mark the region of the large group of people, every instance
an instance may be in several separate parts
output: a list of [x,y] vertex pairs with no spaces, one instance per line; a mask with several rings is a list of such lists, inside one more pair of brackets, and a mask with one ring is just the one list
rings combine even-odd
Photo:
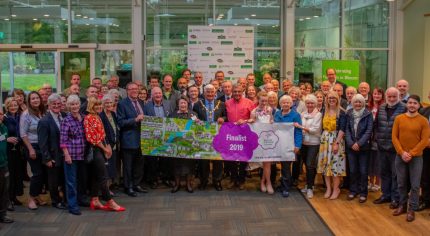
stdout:
[[[27,207],[32,210],[48,204],[39,196],[49,191],[52,206],[61,209],[67,209],[71,214],[81,215],[80,207],[89,207],[94,210],[124,211],[126,209],[114,201],[116,187],[122,186],[126,195],[136,197],[149,191],[145,186],[155,189],[164,184],[171,188],[171,193],[179,192],[183,178],[186,182],[185,191],[194,193],[195,178],[199,179],[198,189],[203,191],[211,185],[220,192],[223,188],[245,190],[248,163],[216,160],[200,160],[146,156],[142,156],[140,139],[141,123],[146,116],[190,119],[222,124],[230,121],[236,124],[286,122],[294,123],[294,140],[285,140],[294,143],[295,161],[283,161],[279,163],[263,162],[261,166],[259,190],[268,194],[280,193],[284,197],[288,197],[291,187],[298,185],[299,176],[305,172],[306,184],[302,191],[309,199],[314,197],[315,181],[317,174],[321,174],[326,188],[323,197],[332,200],[339,198],[342,186],[350,190],[345,199],[352,200],[357,198],[361,204],[367,201],[368,191],[382,191],[382,195],[372,203],[377,204],[389,203],[395,216],[407,213],[407,221],[414,221],[414,212],[430,207],[430,129],[429,124],[430,108],[422,108],[420,97],[408,93],[409,86],[407,81],[401,80],[385,91],[375,87],[372,92],[368,83],[362,81],[357,89],[337,81],[335,69],[326,70],[327,79],[316,90],[311,83],[294,84],[291,80],[277,81],[268,72],[263,75],[263,85],[257,87],[254,73],[234,82],[225,79],[223,71],[217,71],[210,83],[204,84],[203,73],[186,69],[175,85],[173,75],[167,74],[161,78],[155,74],[148,79],[148,87],[137,81],[128,83],[125,89],[119,87],[119,78],[113,75],[105,85],[100,78],[93,78],[84,95],[81,91],[79,74],[73,74],[68,88],[61,94],[53,93],[51,85],[45,83],[40,90],[27,93],[17,88],[4,102],[4,112],[0,110],[0,222],[9,223],[14,221],[6,216],[6,212],[23,203],[16,197],[23,195],[23,181],[30,178]],[[31,178],[27,172],[27,163],[31,169]],[[222,184],[223,178],[229,178],[228,183]],[[277,164],[280,164],[280,179],[278,175]]]

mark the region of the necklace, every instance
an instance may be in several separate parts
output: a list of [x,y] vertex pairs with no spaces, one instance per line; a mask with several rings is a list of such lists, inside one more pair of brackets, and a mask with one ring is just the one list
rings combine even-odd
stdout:
[[218,109],[220,104],[220,103],[219,99],[214,109],[211,110],[207,108],[204,104],[202,100],[200,100],[200,102],[205,111],[208,112],[209,116],[208,119],[211,120],[213,119],[213,115],[214,111]]

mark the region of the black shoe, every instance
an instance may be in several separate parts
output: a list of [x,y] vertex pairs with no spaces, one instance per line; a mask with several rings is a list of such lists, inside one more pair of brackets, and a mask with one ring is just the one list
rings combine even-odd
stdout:
[[[400,208],[399,207],[399,202],[395,201],[392,201],[390,204],[389,208],[392,209]],[[406,211],[406,207],[404,207],[405,209]]]
[[128,196],[133,197],[137,197],[137,193],[131,188],[127,189],[125,192]]
[[386,198],[381,197],[373,201],[374,204],[380,204],[387,203],[391,202],[391,200]]
[[144,188],[140,186],[136,186],[132,189],[135,191],[141,193],[148,193],[148,189]]
[[58,209],[62,210],[66,209],[66,205],[62,202],[58,202],[60,203],[53,203],[52,206]]
[[192,187],[188,186],[187,185],[186,190],[188,193],[193,193],[194,192]]
[[11,219],[6,216],[2,216],[4,217],[0,217],[0,223],[12,223],[15,221]]
[[23,205],[22,201],[21,203],[17,198],[13,199],[11,201],[14,205],[19,206]]
[[180,187],[180,185],[178,185],[174,187],[171,191],[171,193],[175,193],[179,191]]
[[82,214],[81,211],[77,210],[69,210],[69,213],[75,215],[81,215]]
[[7,208],[7,211],[15,211],[15,209],[14,205],[12,201],[10,201]]
[[158,183],[157,182],[153,182],[150,186],[151,189],[156,189],[158,187]]
[[428,202],[424,202],[423,200],[419,206],[418,210],[416,211],[422,211],[422,210],[430,208],[430,203]]
[[215,182],[214,187],[216,190],[217,191],[222,191],[223,189],[220,181],[216,181],[218,182]]

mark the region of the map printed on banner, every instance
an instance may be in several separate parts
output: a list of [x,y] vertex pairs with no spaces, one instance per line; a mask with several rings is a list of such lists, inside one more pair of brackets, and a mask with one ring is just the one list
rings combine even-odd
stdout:
[[224,72],[226,79],[235,80],[241,77],[246,77],[247,74],[253,72],[254,62],[254,27],[248,26],[188,26],[188,67],[193,71],[202,71],[204,78],[204,83],[209,83],[210,80],[214,78],[215,72],[220,70]]
[[146,156],[152,156],[171,157],[193,159],[204,159],[251,162],[278,161],[291,161],[295,160],[294,149],[294,127],[292,123],[281,123],[267,124],[259,123],[238,125],[228,122],[225,123],[219,128],[217,124],[211,124],[207,122],[189,120],[173,118],[159,118],[146,116],[142,122],[141,127],[141,140],[142,154]]

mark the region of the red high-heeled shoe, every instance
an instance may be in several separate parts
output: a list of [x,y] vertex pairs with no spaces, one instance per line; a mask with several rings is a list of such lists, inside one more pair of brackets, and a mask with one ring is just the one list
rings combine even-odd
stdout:
[[118,206],[120,207],[116,209],[112,207],[112,204],[113,200],[109,200],[104,206],[106,207],[106,210],[118,212],[121,212],[127,210],[124,207],[120,206]]
[[95,201],[96,200],[91,200],[90,205],[90,209],[93,210],[99,209],[102,210],[106,210],[108,209],[105,205],[99,204],[101,205],[97,204],[96,206]]

